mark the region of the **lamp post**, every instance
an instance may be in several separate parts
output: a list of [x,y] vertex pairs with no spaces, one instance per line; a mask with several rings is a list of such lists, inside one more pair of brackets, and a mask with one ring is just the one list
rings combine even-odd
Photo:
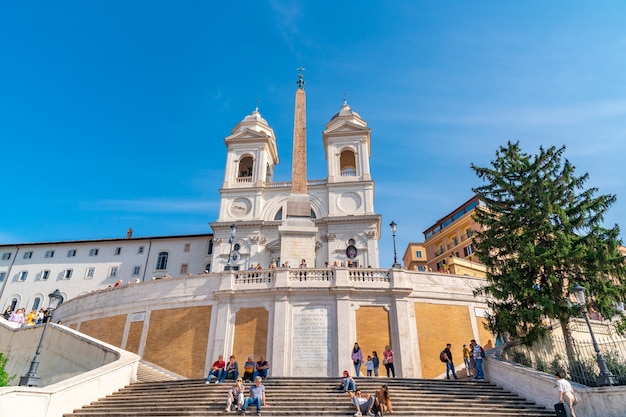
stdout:
[[394,261],[393,268],[396,269],[402,268],[401,267],[397,260],[396,241],[396,236],[397,224],[393,221],[392,221],[389,226],[390,226],[392,232],[394,249]]
[[49,315],[45,323],[35,355],[31,362],[29,370],[25,375],[20,378],[19,386],[31,386],[38,387],[40,384],[40,378],[37,374],[37,370],[39,365],[39,358],[42,348],[45,335],[49,323],[52,319],[54,310],[63,302],[63,297],[58,289],[49,294],[50,299],[48,308],[49,312]]
[[600,374],[596,378],[597,386],[604,386],[617,385],[617,379],[608,368],[606,362],[601,353],[591,326],[588,316],[586,305],[585,288],[577,283],[576,282],[572,290],[576,299],[576,303],[583,308],[584,316],[589,330],[596,356],[596,360],[600,370]]
[[230,227],[230,237],[229,239],[230,247],[227,264],[225,268],[228,272],[231,268],[231,263],[233,247],[233,243],[235,239],[237,230],[237,226],[233,223]]

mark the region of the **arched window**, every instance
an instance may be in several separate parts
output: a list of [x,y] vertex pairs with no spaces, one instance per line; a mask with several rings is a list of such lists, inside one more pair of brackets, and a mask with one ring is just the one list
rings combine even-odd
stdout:
[[274,217],[274,220],[282,220],[283,216],[283,210],[281,207]]
[[156,266],[156,270],[166,270],[167,268],[168,257],[168,253],[166,252],[159,252]]
[[356,176],[356,161],[354,152],[351,150],[343,150],[340,155],[340,162],[341,176]]
[[11,310],[14,311],[16,310],[18,304],[18,300],[17,298],[13,298],[11,301],[10,306],[11,306]]
[[37,298],[35,298],[33,305],[32,310],[38,310],[41,300],[38,296]]
[[246,178],[250,177],[251,178],[253,174],[253,161],[252,157],[248,156],[244,156],[240,161],[239,164],[238,177],[241,178]]

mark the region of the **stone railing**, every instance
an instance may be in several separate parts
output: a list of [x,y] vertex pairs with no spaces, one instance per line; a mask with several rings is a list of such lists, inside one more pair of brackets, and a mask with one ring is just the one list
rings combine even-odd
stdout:
[[297,270],[289,270],[289,281],[317,281],[334,282],[335,278],[335,274],[334,270],[330,269],[299,269]]
[[354,282],[380,282],[391,283],[391,275],[389,270],[363,269],[348,269],[348,276],[349,281]]
[[235,278],[236,284],[272,284],[275,280],[275,271],[271,270],[251,270],[249,271],[243,271],[235,273]]

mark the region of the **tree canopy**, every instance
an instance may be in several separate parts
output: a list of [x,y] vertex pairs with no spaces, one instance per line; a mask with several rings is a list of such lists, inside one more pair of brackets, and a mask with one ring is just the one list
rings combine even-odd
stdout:
[[565,147],[540,148],[537,155],[528,155],[521,150],[519,142],[509,143],[496,151],[496,157],[489,167],[470,166],[485,184],[472,189],[485,205],[476,210],[474,219],[483,227],[474,238],[475,251],[480,260],[487,268],[486,284],[476,292],[487,296],[490,309],[487,319],[490,330],[499,335],[508,335],[529,346],[547,334],[550,324],[547,319],[555,319],[561,322],[565,334],[570,317],[580,315],[580,308],[571,304],[569,291],[576,281],[586,287],[589,301],[596,310],[608,318],[616,314],[614,302],[622,302],[626,293],[626,263],[618,248],[620,244],[618,224],[608,228],[603,227],[604,214],[616,200],[616,195],[600,195],[597,188],[584,188],[589,174],[577,176],[573,165],[564,157]]

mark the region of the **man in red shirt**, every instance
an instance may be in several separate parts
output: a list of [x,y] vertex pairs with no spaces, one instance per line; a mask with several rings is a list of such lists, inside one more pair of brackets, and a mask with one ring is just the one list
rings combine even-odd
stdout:
[[205,384],[210,384],[211,377],[213,374],[216,378],[216,383],[218,383],[224,372],[225,365],[225,361],[223,359],[223,355],[219,355],[218,359],[213,363]]

